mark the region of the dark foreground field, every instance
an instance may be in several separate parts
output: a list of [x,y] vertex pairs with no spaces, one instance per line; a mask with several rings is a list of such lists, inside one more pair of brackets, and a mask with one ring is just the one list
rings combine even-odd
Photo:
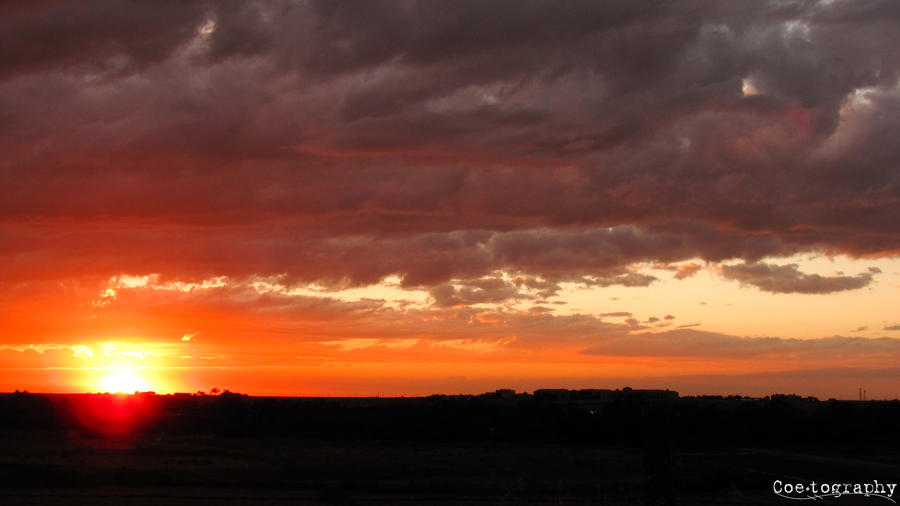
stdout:
[[[795,504],[772,493],[773,480],[900,482],[900,402],[820,402],[788,396],[772,399],[650,398],[622,391],[605,398],[500,396],[400,399],[300,399],[256,398],[229,394],[218,396],[75,396],[18,394],[0,395],[0,504],[139,504],[143,505],[238,504]],[[845,496],[815,501],[822,504],[891,504],[887,498]]]

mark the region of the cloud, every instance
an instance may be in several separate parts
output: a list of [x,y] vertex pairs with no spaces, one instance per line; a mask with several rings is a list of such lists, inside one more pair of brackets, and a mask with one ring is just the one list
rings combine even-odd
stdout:
[[[891,231],[898,220],[893,134],[900,109],[896,85],[900,65],[894,56],[896,7],[887,1],[855,6],[756,2],[748,6],[615,5],[457,2],[452,8],[384,1],[363,9],[334,2],[286,5],[254,2],[151,9],[137,2],[94,2],[72,7],[50,3],[4,8],[0,90],[7,99],[0,130],[0,145],[10,163],[0,177],[4,190],[0,214],[6,224],[28,217],[85,221],[105,217],[167,231],[171,222],[196,224],[191,236],[246,222],[264,229],[275,221],[290,231],[314,222],[334,235],[370,234],[380,238],[471,230],[541,233],[547,229],[591,230],[628,225],[653,235],[686,230],[721,241],[685,247],[677,240],[653,252],[622,250],[628,260],[679,262],[696,256],[711,261],[828,248],[862,254],[896,251],[900,243]],[[740,92],[743,80],[752,79],[759,93],[749,98]]]
[[678,265],[676,274],[674,275],[675,279],[685,279],[691,277],[699,271],[703,267],[696,263],[687,263],[689,264]]
[[392,349],[407,349],[413,347],[418,343],[418,339],[387,339],[365,338],[352,338],[332,341],[324,341],[320,343],[327,346],[336,346],[342,351],[350,351],[368,348],[381,347]]
[[755,286],[761,290],[774,293],[788,293],[821,294],[858,289],[867,286],[872,282],[874,274],[881,271],[875,268],[855,276],[821,276],[817,274],[806,274],[800,271],[796,263],[782,266],[763,263],[753,263],[755,264],[725,265],[720,268],[721,275],[727,279],[736,280],[743,284]]
[[891,331],[900,331],[900,325],[899,325],[893,324],[895,325],[885,325],[882,330]]
[[455,285],[451,284],[442,284],[431,288],[429,293],[437,306],[446,307],[486,303],[498,303],[527,297],[520,293],[515,283],[510,282],[497,278],[485,278],[481,279],[462,281]]
[[883,338],[875,339],[836,336],[832,337],[806,340],[774,337],[743,337],[688,329],[682,326],[675,330],[653,333],[643,333],[612,336],[584,349],[582,354],[617,356],[706,357],[749,359],[755,360],[765,357],[781,360],[789,357],[808,361],[827,358],[834,361],[842,357],[900,357],[900,339]]
[[[529,290],[535,290],[540,298],[548,298],[556,295],[560,289],[559,283],[553,281],[532,277],[528,277],[518,276],[513,281],[517,287],[523,287]],[[565,303],[562,300],[555,303]]]
[[487,353],[499,351],[514,341],[516,338],[506,338],[498,340],[468,339],[452,339],[436,341],[430,345],[434,348],[444,349],[474,353]]
[[[692,256],[703,250],[716,257],[731,256],[719,250],[730,247],[728,234],[660,230],[652,233],[630,226],[596,229],[556,230],[550,229],[506,231],[470,230],[382,235],[375,229],[366,234],[324,229],[317,225],[263,224],[252,228],[187,224],[176,226],[102,225],[50,225],[38,230],[28,226],[8,226],[0,232],[5,239],[18,245],[16,250],[1,251],[0,277],[10,280],[69,275],[101,275],[107,278],[123,273],[159,273],[164,280],[190,280],[232,277],[285,275],[290,281],[367,285],[391,275],[401,275],[404,286],[431,286],[457,279],[477,279],[501,270],[538,277],[543,281],[520,282],[546,295],[553,294],[559,281],[569,281],[594,286],[647,286],[657,278],[627,269],[632,263],[662,257]],[[93,247],[100,242],[107,245],[101,249]]]
[[602,313],[598,316],[603,317],[632,317],[632,312],[618,311],[616,312]]
[[130,1],[120,2],[99,0],[86,2],[77,6],[38,1],[26,6],[6,6],[2,8],[2,49],[0,55],[0,76],[46,71],[60,70],[85,74],[98,73],[120,78],[164,61],[179,47],[195,36],[195,29],[204,21],[205,9],[199,4],[188,6],[162,5],[152,6]]
[[658,279],[654,276],[635,272],[628,272],[624,274],[611,276],[606,276],[598,278],[583,278],[585,284],[591,286],[606,287],[616,285],[620,285],[628,287],[644,287],[648,286]]

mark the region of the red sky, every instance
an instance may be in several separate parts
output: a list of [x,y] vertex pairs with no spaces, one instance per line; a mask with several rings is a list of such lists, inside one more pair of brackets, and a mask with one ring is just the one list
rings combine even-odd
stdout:
[[874,398],[899,396],[900,170],[896,133],[900,127],[900,6],[895,2],[665,2],[192,2],[189,6],[115,1],[39,2],[0,6],[0,382],[0,391],[97,391],[119,382],[163,392],[223,388],[257,395],[410,395],[550,387],[595,388],[638,387],[671,388],[687,393],[785,393],[852,398],[861,386]]

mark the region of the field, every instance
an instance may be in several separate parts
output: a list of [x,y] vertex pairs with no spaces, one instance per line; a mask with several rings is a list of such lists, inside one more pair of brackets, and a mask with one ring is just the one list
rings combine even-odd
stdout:
[[[152,396],[156,417],[123,433],[83,425],[85,419],[71,416],[73,403],[85,403],[87,396],[21,398],[6,396],[0,447],[0,502],[6,505],[33,504],[287,504],[781,504],[793,502],[773,495],[773,480],[877,480],[896,482],[900,475],[897,437],[875,425],[857,440],[840,439],[816,446],[814,440],[783,441],[773,436],[784,421],[774,422],[757,442],[722,426],[704,436],[690,429],[691,417],[733,421],[727,413],[756,402],[764,411],[775,401],[678,400],[673,402],[591,403],[480,400],[430,401],[421,399],[351,401],[182,398]],[[844,425],[853,430],[853,420],[867,421],[871,411],[896,413],[896,403],[853,405]],[[816,415],[829,404],[804,400],[779,406],[794,420]],[[843,496],[839,504],[878,504],[879,497]],[[452,433],[439,424],[439,418],[460,429]],[[833,425],[827,422],[810,431],[814,436]],[[18,403],[21,417],[16,418],[10,410]],[[279,413],[281,421],[265,420]]]

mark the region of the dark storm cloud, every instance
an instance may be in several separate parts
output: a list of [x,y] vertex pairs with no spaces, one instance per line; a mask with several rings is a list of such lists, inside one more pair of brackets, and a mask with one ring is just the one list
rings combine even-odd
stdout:
[[204,8],[201,2],[186,3],[169,1],[156,2],[105,0],[94,0],[76,3],[46,0],[31,2],[5,2],[0,11],[0,77],[30,72],[55,71],[82,73],[112,73],[116,75],[138,71],[168,58],[173,51],[196,35],[196,31],[204,16]]
[[[894,2],[547,2],[113,2],[3,4],[0,12],[0,254],[3,279],[158,272],[167,277],[284,276],[286,280],[362,285],[399,273],[405,286],[428,286],[439,305],[504,300],[525,289],[549,298],[562,282],[645,287],[656,278],[626,268],[636,262],[755,260],[807,251],[894,255],[900,248],[900,149],[894,141],[900,122],[898,4]],[[872,274],[825,278],[775,266],[764,274],[757,267],[726,268],[744,283],[810,294],[866,286]],[[499,269],[524,277],[513,286],[447,288],[451,279],[482,283]],[[700,267],[680,265],[676,278],[689,277]]]
[[861,273],[855,276],[823,276],[816,274],[806,274],[800,271],[796,264],[792,264],[780,266],[763,263],[731,265],[721,266],[721,273],[723,277],[738,281],[743,284],[755,286],[761,290],[776,293],[790,293],[821,294],[858,289],[869,285],[873,280],[874,275],[881,272],[878,268],[870,268],[868,272]]

